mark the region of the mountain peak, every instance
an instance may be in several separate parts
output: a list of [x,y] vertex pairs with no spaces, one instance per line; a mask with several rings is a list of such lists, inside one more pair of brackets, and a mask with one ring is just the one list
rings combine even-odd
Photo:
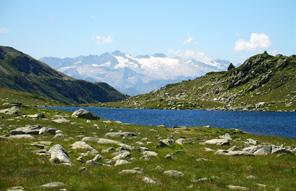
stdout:
[[165,54],[161,53],[156,53],[152,56],[154,57],[161,58],[166,58],[167,56]]
[[126,57],[126,53],[122,52],[118,50],[115,51],[114,50],[111,54],[115,56]]

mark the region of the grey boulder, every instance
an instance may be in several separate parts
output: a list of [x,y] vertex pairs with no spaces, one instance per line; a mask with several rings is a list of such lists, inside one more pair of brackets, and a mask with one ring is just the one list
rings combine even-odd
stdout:
[[55,158],[59,159],[60,162],[67,163],[71,163],[70,159],[67,152],[64,149],[61,145],[57,144],[53,146],[49,149],[49,152],[51,156],[51,158]]
[[99,117],[88,111],[83,109],[80,109],[74,112],[72,112],[74,113],[70,116],[76,118],[81,118],[85,119],[94,120],[100,119]]

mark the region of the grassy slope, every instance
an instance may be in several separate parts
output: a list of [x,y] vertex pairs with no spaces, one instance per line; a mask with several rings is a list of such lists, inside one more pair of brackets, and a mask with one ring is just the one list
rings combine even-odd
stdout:
[[8,88],[27,92],[57,100],[67,104],[90,103],[94,103],[110,101],[118,101],[127,98],[127,97],[105,83],[96,83],[96,84],[81,80],[78,80],[56,71],[47,65],[21,52],[9,47],[0,46],[0,88]]
[[44,97],[33,94],[28,93],[14,90],[10,89],[1,88],[0,91],[0,105],[2,105],[4,103],[21,103],[27,106],[36,106],[40,105],[45,106],[63,106],[64,104],[60,102]]
[[179,83],[166,85],[158,90],[150,93],[136,96],[121,102],[101,104],[105,106],[116,107],[173,109],[208,109],[231,110],[242,110],[249,106],[253,110],[256,104],[260,102],[266,102],[265,107],[256,109],[269,111],[272,110],[283,110],[292,111],[296,110],[296,56],[286,57],[275,57],[264,54],[259,54],[250,58],[242,65],[238,68],[229,71],[221,72],[212,72],[190,81],[184,81]]
[[[17,140],[13,141],[0,139],[0,186],[1,190],[14,186],[22,186],[27,190],[43,190],[35,188],[43,184],[57,181],[65,183],[67,190],[180,190],[228,190],[227,185],[234,185],[245,186],[253,190],[294,190],[296,186],[295,178],[296,170],[296,157],[292,155],[283,155],[278,157],[274,155],[250,157],[246,156],[221,156],[205,150],[206,147],[216,150],[221,148],[226,149],[234,145],[244,145],[244,141],[248,138],[258,139],[260,144],[267,142],[279,145],[296,147],[296,140],[273,137],[238,134],[233,130],[229,130],[201,127],[193,127],[186,130],[180,130],[157,127],[137,126],[126,124],[120,124],[113,122],[109,124],[104,123],[102,119],[86,123],[86,120],[67,117],[71,123],[57,124],[50,120],[56,115],[70,116],[68,112],[25,107],[19,115],[39,113],[45,113],[46,119],[34,119],[2,115],[4,119],[0,119],[0,135],[9,134],[10,130],[30,124],[55,128],[63,131],[63,134],[67,135],[65,139],[53,139],[53,135],[48,134],[40,135],[34,135],[35,140]],[[116,132],[120,130],[134,132],[138,134],[133,140],[118,138],[113,138],[129,145],[136,145],[136,141],[146,142],[141,139],[146,138],[153,144],[145,145],[149,150],[158,152],[158,157],[153,157],[148,161],[140,160],[141,154],[137,151],[132,151],[132,156],[137,159],[126,165],[109,167],[99,166],[86,166],[87,170],[79,173],[78,169],[83,166],[75,159],[88,150],[73,150],[70,145],[76,141],[80,141],[83,136],[102,137],[112,129]],[[25,144],[44,140],[51,141],[55,144],[61,144],[69,154],[73,166],[56,165],[49,162],[49,157],[39,156],[31,152],[39,148]],[[179,137],[191,138],[192,143],[181,146],[173,143],[169,148],[157,149],[158,137],[166,138],[172,136],[175,140]],[[199,144],[204,141],[226,133],[230,133],[233,139],[230,146],[213,146]],[[102,162],[113,157],[112,152],[104,154],[102,150],[112,147],[116,148],[116,145],[101,145],[92,142],[88,143],[97,150],[103,157]],[[155,170],[156,166],[160,166],[165,170],[178,170],[184,173],[185,177],[168,177],[163,175],[163,171]],[[120,170],[133,168],[138,167],[145,169],[145,174],[131,175],[119,175]],[[140,180],[146,176],[159,182],[159,185],[152,185],[145,183]],[[164,159],[167,154],[174,153],[180,150],[185,152],[173,156],[174,160]],[[209,180],[193,183],[192,180],[208,177]],[[267,185],[266,189],[261,188],[256,184],[263,184]],[[198,158],[205,158],[210,160],[197,162]],[[250,175],[254,175],[256,179],[246,179]],[[93,156],[86,156],[85,160],[93,159]],[[216,175],[220,178],[210,178]],[[96,123],[100,128],[99,130],[95,125]],[[43,189],[47,190],[57,190],[55,189]]]

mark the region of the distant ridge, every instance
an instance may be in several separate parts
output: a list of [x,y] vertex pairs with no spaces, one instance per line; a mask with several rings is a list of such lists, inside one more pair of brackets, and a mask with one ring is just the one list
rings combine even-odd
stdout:
[[128,97],[122,94],[106,83],[92,83],[82,80],[78,80],[55,70],[46,64],[39,61],[11,47],[0,46],[0,88],[7,88],[27,92],[46,97],[68,104],[96,103],[100,102],[119,101]]

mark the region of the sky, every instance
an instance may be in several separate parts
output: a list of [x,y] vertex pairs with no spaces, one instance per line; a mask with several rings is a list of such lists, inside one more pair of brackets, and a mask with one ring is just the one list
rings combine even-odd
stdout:
[[77,57],[81,55],[99,55],[103,53],[119,50],[134,56],[141,55],[151,55],[155,53],[163,53],[170,57],[203,58],[220,59],[227,60],[235,64],[242,63],[250,56],[266,51],[271,54],[281,54],[289,56],[296,53],[296,1],[290,0],[177,0],[91,0],[0,0],[0,45],[13,47],[38,59],[42,57]]

